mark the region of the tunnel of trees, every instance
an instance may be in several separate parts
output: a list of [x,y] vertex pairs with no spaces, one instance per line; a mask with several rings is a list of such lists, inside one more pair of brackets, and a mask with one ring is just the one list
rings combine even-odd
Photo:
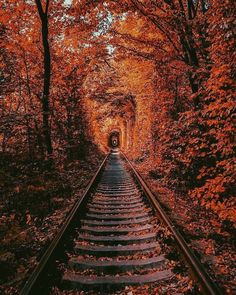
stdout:
[[76,198],[80,195],[101,161],[112,145],[110,135],[117,135],[118,145],[144,177],[181,228],[191,236],[197,235],[203,254],[217,257],[208,265],[215,265],[215,275],[230,295],[232,290],[233,237],[235,233],[235,152],[234,143],[235,125],[233,117],[235,110],[235,4],[233,0],[220,1],[216,0],[125,0],[121,1],[107,0],[90,1],[86,0],[28,0],[3,0],[1,4],[0,25],[1,42],[0,101],[0,212],[0,235],[1,239],[0,264],[4,272],[1,282],[6,294],[13,294],[30,269],[35,265],[37,256],[48,244],[61,220],[65,217]]

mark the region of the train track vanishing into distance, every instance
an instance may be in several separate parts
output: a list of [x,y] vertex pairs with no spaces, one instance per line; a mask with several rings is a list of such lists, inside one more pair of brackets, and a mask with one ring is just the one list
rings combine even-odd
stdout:
[[37,294],[54,294],[55,288],[65,294],[63,290],[88,290],[93,291],[97,294],[105,294],[119,290],[120,294],[127,294],[122,292],[127,286],[153,284],[158,287],[158,284],[176,284],[178,280],[171,266],[171,262],[165,252],[165,240],[169,240],[163,234],[163,225],[173,238],[174,246],[181,254],[181,263],[188,265],[186,272],[192,276],[200,288],[200,294],[222,294],[217,286],[208,275],[199,261],[194,255],[183,238],[161,207],[159,203],[125,155],[118,150],[114,150],[108,154],[90,182],[83,196],[74,206],[60,230],[50,245],[32,274],[21,291],[20,295]]

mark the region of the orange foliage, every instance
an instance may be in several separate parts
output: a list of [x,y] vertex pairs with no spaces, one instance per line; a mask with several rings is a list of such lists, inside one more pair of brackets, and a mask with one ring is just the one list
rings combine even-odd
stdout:
[[[72,1],[70,6],[59,0],[51,3],[49,7],[49,42],[52,60],[49,119],[55,158],[72,159],[84,157],[91,143],[95,144],[103,151],[108,151],[108,137],[113,130],[119,130],[121,138],[121,147],[135,162],[144,162],[162,184],[175,192],[182,192],[199,201],[199,204],[216,212],[222,220],[235,220],[235,204],[233,193],[235,188],[234,155],[234,140],[235,126],[232,119],[235,108],[235,73],[233,61],[235,57],[235,42],[233,33],[235,8],[232,0],[222,3],[216,0],[204,1],[197,5],[198,1],[142,1],[138,0],[112,1]],[[32,157],[45,158],[45,142],[42,118],[43,61],[40,23],[35,3],[30,1],[3,1],[3,10],[1,14],[2,56],[1,60],[2,102],[1,131],[0,138],[2,152],[27,153]]]

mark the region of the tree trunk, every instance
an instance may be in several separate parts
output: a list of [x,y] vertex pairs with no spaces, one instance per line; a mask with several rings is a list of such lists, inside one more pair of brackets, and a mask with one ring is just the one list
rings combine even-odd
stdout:
[[73,137],[71,133],[72,133],[72,116],[70,107],[68,107],[67,110],[67,158],[70,163],[74,158],[73,151],[74,147]]
[[51,129],[49,121],[50,121],[50,105],[49,101],[50,89],[51,64],[51,60],[50,49],[48,39],[48,14],[49,0],[47,0],[46,4],[45,13],[44,11],[40,0],[35,0],[38,10],[42,25],[42,37],[44,52],[44,82],[42,102],[43,125],[43,129],[44,139],[48,157],[51,157],[53,152],[51,136]]

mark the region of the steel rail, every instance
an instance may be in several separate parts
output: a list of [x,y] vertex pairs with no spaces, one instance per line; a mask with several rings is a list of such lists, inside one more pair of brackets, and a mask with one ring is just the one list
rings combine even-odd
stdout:
[[172,233],[181,251],[184,255],[194,274],[201,287],[203,294],[210,295],[222,295],[223,293],[215,282],[211,279],[209,275],[195,255],[189,247],[183,237],[163,209],[160,203],[148,187],[146,183],[139,173],[136,170],[132,164],[123,152],[121,152],[125,160],[128,162],[137,181],[143,191],[145,195],[151,203],[156,211],[164,222],[168,227]]
[[48,268],[60,247],[64,239],[63,239],[66,235],[78,212],[89,195],[107,159],[110,153],[108,153],[104,159],[93,177],[90,181],[84,192],[82,197],[77,201],[71,210],[61,228],[52,241],[36,267],[32,274],[26,282],[24,286],[20,292],[20,295],[27,295],[31,294],[32,295],[39,294],[40,284],[46,283],[42,279],[45,274],[45,270]]

